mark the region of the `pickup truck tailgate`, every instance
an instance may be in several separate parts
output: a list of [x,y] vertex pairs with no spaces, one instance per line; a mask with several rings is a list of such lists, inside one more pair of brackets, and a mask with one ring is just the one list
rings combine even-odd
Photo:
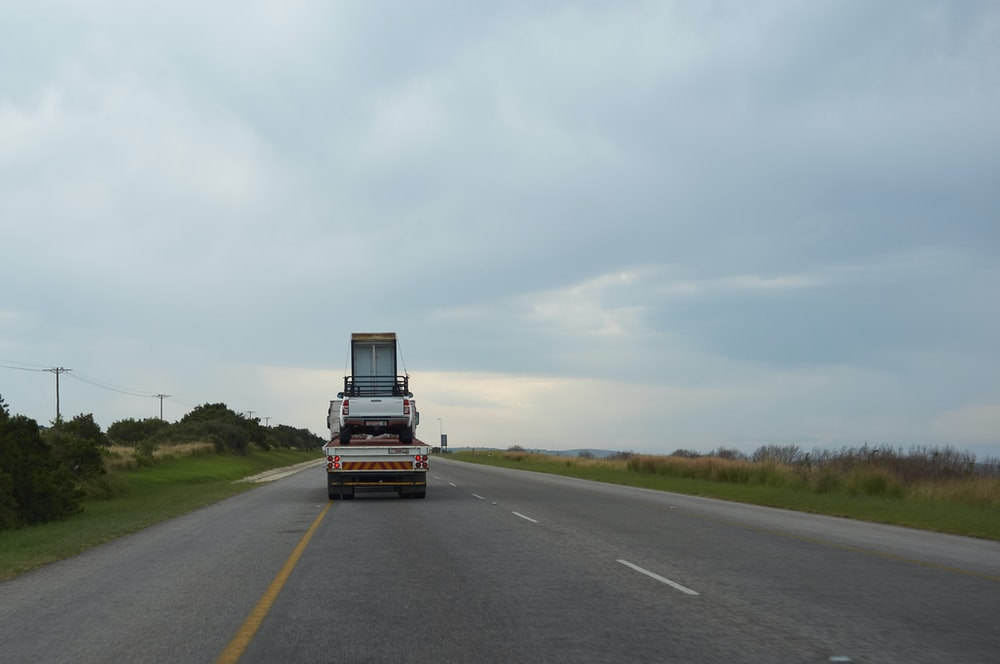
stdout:
[[380,417],[399,417],[403,415],[403,398],[397,397],[353,397],[348,399],[349,416],[358,416],[362,415],[367,419],[374,419]]

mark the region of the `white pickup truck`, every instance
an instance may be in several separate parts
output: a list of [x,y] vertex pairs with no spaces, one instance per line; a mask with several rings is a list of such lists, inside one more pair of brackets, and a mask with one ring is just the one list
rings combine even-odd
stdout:
[[336,436],[342,445],[350,445],[353,439],[360,436],[378,436],[386,434],[396,436],[401,444],[413,442],[419,415],[413,395],[409,390],[409,376],[397,374],[396,333],[353,333],[351,347],[351,375],[344,377],[344,388],[330,404],[328,412],[328,426],[331,432],[331,440]]
[[413,396],[408,390],[408,376],[400,376],[395,384],[387,390],[369,390],[360,386],[349,377],[345,379],[345,390],[338,394],[336,400],[331,401],[328,413],[328,423],[332,436],[336,436],[342,445],[350,445],[354,437],[361,436],[395,435],[402,443],[410,443],[414,438],[419,416]]

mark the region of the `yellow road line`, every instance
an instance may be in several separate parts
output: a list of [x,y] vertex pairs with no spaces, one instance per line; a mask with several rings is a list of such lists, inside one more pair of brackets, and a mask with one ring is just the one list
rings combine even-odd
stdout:
[[304,535],[266,591],[255,606],[238,632],[217,660],[217,664],[235,664],[240,659],[261,625],[298,562],[306,547],[333,503],[328,502]]

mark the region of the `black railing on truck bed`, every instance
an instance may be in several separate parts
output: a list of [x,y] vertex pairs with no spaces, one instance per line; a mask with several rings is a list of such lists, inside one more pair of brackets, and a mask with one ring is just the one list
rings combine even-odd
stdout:
[[356,397],[369,396],[408,396],[408,376],[374,376],[352,377],[344,377],[344,396]]

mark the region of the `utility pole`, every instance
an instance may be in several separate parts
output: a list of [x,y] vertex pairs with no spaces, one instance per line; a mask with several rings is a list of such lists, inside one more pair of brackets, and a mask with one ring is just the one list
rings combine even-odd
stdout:
[[61,367],[56,367],[43,370],[54,374],[56,379],[56,424],[57,426],[61,423],[60,402],[59,375],[73,370],[72,369],[68,369]]
[[270,416],[266,416],[265,418],[264,416],[265,422],[265,426],[269,428],[269,421],[271,418]]
[[152,397],[157,398],[160,400],[160,416],[161,422],[163,419],[163,400],[172,396],[173,395],[157,394]]

